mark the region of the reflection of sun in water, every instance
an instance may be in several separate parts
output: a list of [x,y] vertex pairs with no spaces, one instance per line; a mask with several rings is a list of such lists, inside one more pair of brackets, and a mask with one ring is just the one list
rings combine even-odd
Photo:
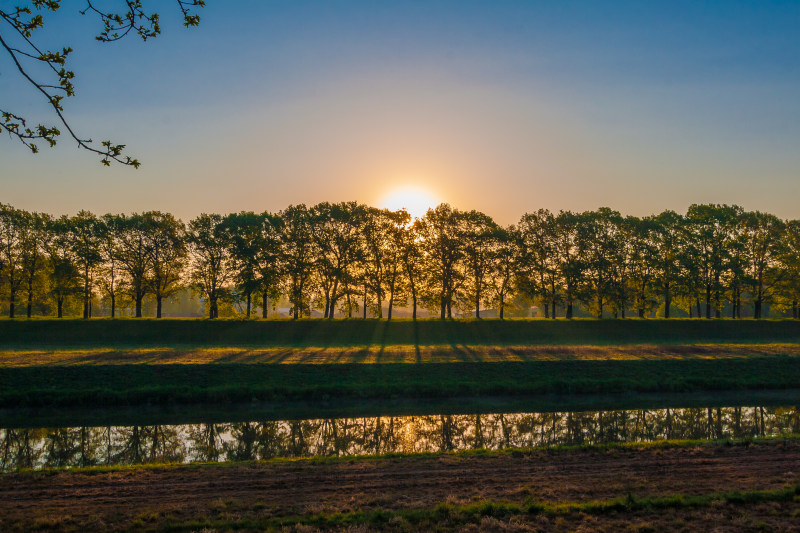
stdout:
[[403,187],[394,190],[385,195],[379,206],[394,211],[404,208],[413,218],[421,218],[426,214],[427,210],[435,207],[439,203],[433,195],[424,189],[416,187]]

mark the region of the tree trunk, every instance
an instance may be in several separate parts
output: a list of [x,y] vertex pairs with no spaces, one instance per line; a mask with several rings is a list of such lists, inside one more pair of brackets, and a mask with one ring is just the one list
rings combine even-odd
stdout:
[[266,319],[268,315],[268,300],[267,291],[265,288],[262,294],[262,318]]
[[447,308],[446,302],[444,297],[442,297],[441,302],[440,314],[440,318],[441,320],[445,320],[446,316]]
[[63,317],[63,300],[64,300],[63,296],[59,296],[57,299],[57,315],[58,319]]
[[142,316],[142,306],[143,294],[138,292],[137,291],[135,298],[135,317],[137,318],[141,318]]
[[665,308],[664,317],[669,320],[670,316],[671,294],[669,284],[665,284],[665,292],[664,296],[665,300]]
[[759,319],[761,318],[762,308],[762,301],[761,297],[759,297],[755,300],[754,305],[754,317],[755,319]]
[[88,262],[85,268],[84,287],[84,301],[83,318],[87,320],[90,316],[89,303],[90,298],[89,281]]
[[475,318],[480,319],[480,287],[479,283],[476,289],[475,310]]
[[162,295],[157,293],[156,298],[156,318],[160,319],[162,316]]
[[367,287],[365,283],[364,287],[363,302],[363,319],[367,319]]
[[567,303],[566,316],[567,319],[571,319],[573,316],[573,305],[571,301]]
[[14,318],[15,316],[15,299],[16,291],[13,285],[12,285],[10,289],[9,304],[9,318]]
[[793,300],[792,305],[792,315],[794,319],[798,319],[798,302],[797,300]]
[[502,292],[500,295],[499,317],[502,321],[504,318],[504,295]]
[[26,314],[27,318],[31,318],[32,314],[32,289],[29,284],[27,299]]
[[[697,298],[696,298],[697,318],[701,318],[702,316],[701,309],[701,305],[699,297]],[[710,308],[708,311],[710,318]]]
[[394,285],[393,283],[390,287],[390,296],[388,304],[387,320],[390,321],[392,318],[392,312],[394,296]]
[[115,294],[111,292],[111,311],[110,309],[111,318],[115,318],[115,307],[116,309],[115,300]]
[[417,300],[416,291],[412,290],[412,320],[416,321],[417,315]]
[[250,319],[251,313],[251,291],[248,290],[246,297],[246,318]]
[[544,318],[548,319],[549,317],[550,319],[549,308],[549,303],[547,302],[543,302],[544,314]]
[[710,319],[711,317],[711,286],[707,284],[706,289],[706,319]]

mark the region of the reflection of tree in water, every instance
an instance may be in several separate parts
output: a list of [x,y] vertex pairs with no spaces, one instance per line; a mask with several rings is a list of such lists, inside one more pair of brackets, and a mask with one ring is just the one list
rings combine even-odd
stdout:
[[99,445],[102,439],[103,429],[97,428],[79,427],[81,428],[59,428],[47,431],[46,442],[44,453],[44,465],[50,467],[78,466],[83,467],[97,464],[101,461]]
[[630,442],[669,439],[722,439],[800,433],[800,409],[793,407],[772,408],[756,407],[713,408],[505,414],[443,415],[274,421],[176,426],[89,427],[44,429],[0,429],[0,470],[49,466],[86,466],[96,464],[132,464],[136,463],[267,459],[278,456],[290,457],[403,452],[431,452],[481,448],[527,447],[610,442]]
[[137,464],[157,462],[181,462],[185,460],[185,451],[183,442],[179,434],[178,426],[155,425],[153,426],[135,426],[119,428],[118,436],[121,441],[114,463],[125,464]]
[[257,423],[249,422],[244,423],[234,423],[230,425],[231,440],[222,443],[223,449],[227,460],[238,461],[254,460],[258,458],[259,426]]
[[45,435],[46,431],[42,429],[7,429],[0,432],[1,445],[0,450],[0,467],[5,470],[33,468],[38,465],[41,454],[41,442]]
[[187,441],[190,445],[189,448],[190,452],[189,456],[191,461],[210,462],[214,462],[219,460],[224,448],[222,435],[227,429],[227,424],[201,424],[187,426]]

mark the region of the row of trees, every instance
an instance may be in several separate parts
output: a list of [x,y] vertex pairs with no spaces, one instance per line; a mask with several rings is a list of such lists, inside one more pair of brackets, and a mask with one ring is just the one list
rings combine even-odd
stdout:
[[[766,304],[790,309],[797,319],[800,290],[800,221],[785,221],[766,213],[745,211],[737,206],[705,204],[691,206],[685,215],[670,211],[644,218],[626,216],[607,208],[579,213],[563,211],[556,214],[543,209],[523,216],[517,225],[502,227],[482,212],[457,210],[443,203],[415,221],[403,210],[395,212],[354,203],[322,203],[313,206],[297,205],[276,213],[203,214],[185,224],[170,214],[155,211],[129,215],[95,215],[84,210],[71,217],[33,213],[0,204],[0,287],[11,318],[23,304],[29,318],[37,302],[51,302],[59,318],[68,299],[81,299],[84,319],[92,316],[92,303],[98,296],[107,301],[112,318],[123,301],[140,318],[145,297],[155,300],[155,316],[161,317],[163,301],[190,286],[202,299],[210,318],[218,317],[221,302],[239,301],[247,318],[260,299],[262,317],[267,317],[269,302],[287,299],[294,319],[318,309],[323,316],[391,316],[396,307],[408,307],[414,319],[420,307],[443,318],[474,315],[491,308],[502,318],[511,300],[537,304],[545,317],[574,316],[578,307],[601,317],[649,316],[658,311],[668,318],[676,308],[692,316],[721,317],[724,310],[739,319],[745,305],[755,318],[763,317]],[[51,309],[43,304],[38,307],[44,315]]]

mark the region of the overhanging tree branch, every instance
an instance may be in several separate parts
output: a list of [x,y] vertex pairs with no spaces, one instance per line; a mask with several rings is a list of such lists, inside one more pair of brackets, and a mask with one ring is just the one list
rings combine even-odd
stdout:
[[[114,144],[111,140],[101,141],[101,149],[91,146],[92,140],[79,137],[72,128],[63,113],[62,100],[75,94],[73,83],[74,73],[66,68],[66,61],[73,48],[65,47],[59,52],[42,51],[32,39],[33,32],[44,27],[43,15],[33,12],[46,10],[54,12],[60,8],[61,0],[31,0],[27,6],[16,6],[13,11],[0,10],[0,19],[6,23],[3,27],[11,29],[19,44],[5,40],[0,26],[0,45],[7,52],[18,71],[32,86],[37,93],[43,95],[63,126],[79,147],[100,155],[102,164],[109,166],[112,161],[137,168],[141,165],[137,159],[123,154],[125,144]],[[133,32],[145,40],[157,36],[160,32],[158,13],[146,14],[141,0],[124,0],[125,9],[119,13],[108,13],[100,11],[91,0],[87,0],[87,7],[79,12],[96,14],[103,24],[103,30],[95,38],[102,42],[118,41]],[[57,126],[40,124],[34,127],[28,127],[26,119],[19,114],[0,108],[0,132],[4,131],[21,142],[34,153],[38,153],[38,145],[32,141],[43,140],[51,147],[55,146],[61,132]],[[184,19],[184,27],[197,26],[199,22],[199,15],[193,13],[192,8],[204,8],[205,0],[176,0]],[[58,84],[40,81],[30,74],[30,67],[36,63],[46,65],[56,75]]]

